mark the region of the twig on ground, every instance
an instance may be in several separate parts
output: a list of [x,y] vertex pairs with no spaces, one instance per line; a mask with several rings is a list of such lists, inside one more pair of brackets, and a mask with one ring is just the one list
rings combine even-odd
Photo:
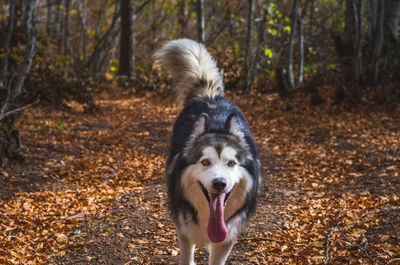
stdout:
[[[335,231],[333,227],[332,226],[328,234],[326,235],[324,247],[325,247],[325,258],[324,263],[326,264],[328,262],[329,258],[329,252],[330,250],[329,245],[332,234],[339,232],[336,229]],[[333,246],[335,244],[332,244],[332,248]],[[335,242],[336,244],[336,241]]]
[[337,228],[338,228],[339,232],[347,242],[348,242],[353,246],[361,250],[368,259],[373,262],[376,263],[376,261],[371,257],[366,249],[366,248],[368,244],[368,240],[365,240],[367,241],[363,243],[364,247],[361,247],[359,244],[355,243],[348,238],[341,229],[338,222],[338,224],[336,224]]
[[354,247],[355,247],[361,250],[368,259],[373,262],[377,264],[378,264],[369,254],[366,248],[368,244],[368,240],[365,240],[367,241],[363,243],[364,247],[361,247],[359,244],[355,243],[352,241],[345,235],[340,226],[340,223],[338,222],[336,222],[336,227],[338,228],[338,232],[342,235],[344,239]]
[[[332,225],[331,228],[328,234],[326,235],[325,242],[324,247],[325,245],[325,258],[324,263],[326,264],[328,262],[329,258],[329,250],[330,252],[329,244],[331,237],[333,233],[337,233],[338,231],[339,230],[334,230],[334,228]],[[335,219],[335,223],[337,223],[341,215],[344,208],[344,205],[341,210],[339,212],[336,218]],[[337,241],[337,240],[332,244],[332,248],[334,246]]]
[[284,241],[272,238],[259,237],[261,238],[259,239],[266,241],[277,242],[281,243],[284,242]]
[[119,158],[117,155],[116,160],[117,168],[115,169],[109,174],[105,177],[106,182],[108,179],[119,171],[122,166],[123,168],[123,161],[119,159]]
[[369,243],[367,239],[362,245],[364,246],[362,246],[350,240],[342,230],[340,226],[342,224],[338,221],[341,215],[344,208],[344,206],[340,211],[338,215],[335,219],[335,224],[334,224],[337,229],[335,229],[332,226],[329,232],[326,236],[325,243],[325,258],[324,263],[326,264],[329,260],[330,259],[329,254],[330,249],[332,249],[335,244],[338,240],[336,240],[330,248],[329,244],[332,234],[336,233],[340,233],[344,239],[354,247],[355,247],[362,251],[367,258],[374,263],[378,264],[375,260],[375,259],[370,256],[367,250],[367,247]]

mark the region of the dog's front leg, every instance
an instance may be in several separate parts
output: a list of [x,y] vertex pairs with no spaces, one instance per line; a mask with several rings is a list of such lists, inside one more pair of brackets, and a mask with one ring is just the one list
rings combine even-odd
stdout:
[[226,243],[214,243],[209,246],[209,265],[224,265],[226,260],[230,253],[233,246],[233,242],[228,242]]
[[195,244],[192,242],[185,236],[179,233],[178,234],[178,238],[180,249],[180,260],[179,265],[195,265],[194,258],[194,256]]

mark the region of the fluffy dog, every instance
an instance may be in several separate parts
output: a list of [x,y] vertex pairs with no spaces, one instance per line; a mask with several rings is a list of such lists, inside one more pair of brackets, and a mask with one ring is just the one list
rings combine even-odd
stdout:
[[223,78],[214,60],[203,45],[188,39],[180,39],[169,42],[154,54],[154,58],[162,63],[172,76],[179,101],[185,106],[175,122],[167,167],[168,193],[171,213],[176,224],[178,239],[181,251],[180,256],[180,264],[194,264],[194,251],[196,245],[204,245],[208,247],[209,253],[209,264],[216,265],[224,264],[230,252],[240,230],[255,210],[261,181],[260,172],[260,165],[256,147],[245,118],[239,108],[227,100],[224,96],[224,89]]

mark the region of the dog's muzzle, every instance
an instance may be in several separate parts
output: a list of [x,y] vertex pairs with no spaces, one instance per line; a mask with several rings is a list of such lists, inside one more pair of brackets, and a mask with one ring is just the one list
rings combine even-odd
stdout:
[[[202,183],[200,181],[198,182],[208,202],[210,203],[210,197],[209,193]],[[231,193],[231,192],[233,189],[227,193],[225,197],[224,204],[225,204],[228,198]],[[226,181],[224,186],[223,184],[224,188],[225,188],[226,184]],[[215,195],[211,193],[211,196],[213,196]],[[215,186],[214,184],[214,180],[213,182],[213,186]]]

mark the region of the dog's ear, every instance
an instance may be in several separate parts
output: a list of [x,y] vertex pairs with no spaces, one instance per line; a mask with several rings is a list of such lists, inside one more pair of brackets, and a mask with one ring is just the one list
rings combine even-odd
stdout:
[[241,122],[237,114],[236,113],[232,113],[227,117],[226,121],[225,128],[227,132],[238,137],[244,142],[245,142],[245,136],[242,130],[242,127]]
[[202,113],[194,125],[194,129],[187,142],[186,143],[183,154],[186,157],[188,153],[190,148],[193,144],[198,136],[202,135],[203,134],[208,131],[209,127],[210,119],[209,115],[205,113]]
[[205,113],[202,113],[199,118],[195,123],[194,128],[194,130],[192,134],[192,138],[193,136],[194,138],[208,131],[209,127],[210,119],[209,115]]

